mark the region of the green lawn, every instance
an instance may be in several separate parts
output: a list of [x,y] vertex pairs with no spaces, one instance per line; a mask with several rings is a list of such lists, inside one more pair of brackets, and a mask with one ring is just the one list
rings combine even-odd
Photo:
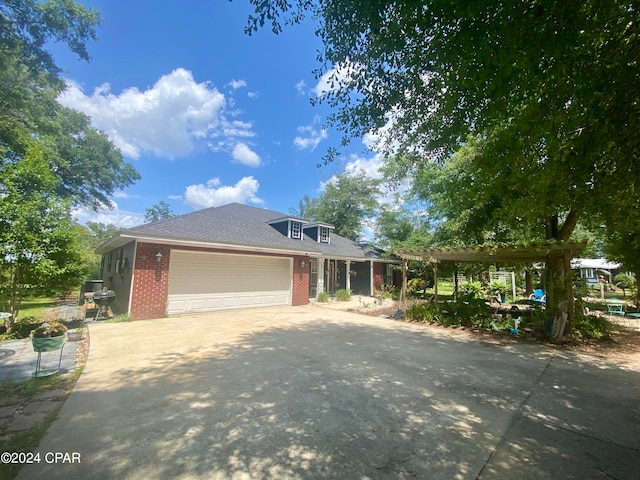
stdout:
[[43,315],[44,310],[53,307],[57,304],[55,300],[49,297],[30,297],[23,300],[21,306],[19,313],[19,319],[32,316],[34,317],[38,317]]

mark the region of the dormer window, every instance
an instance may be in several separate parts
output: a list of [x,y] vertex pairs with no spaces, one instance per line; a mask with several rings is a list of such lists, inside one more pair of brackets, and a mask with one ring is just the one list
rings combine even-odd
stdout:
[[329,243],[329,228],[327,227],[320,227],[320,242],[323,243]]
[[301,222],[292,221],[291,224],[291,238],[297,239],[301,239],[302,227],[302,226]]

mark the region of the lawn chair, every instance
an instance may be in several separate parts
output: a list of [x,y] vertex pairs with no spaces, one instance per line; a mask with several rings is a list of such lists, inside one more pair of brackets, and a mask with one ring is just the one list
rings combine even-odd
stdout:
[[546,303],[546,295],[543,289],[535,289],[533,293],[529,296],[529,299],[535,301],[535,302]]

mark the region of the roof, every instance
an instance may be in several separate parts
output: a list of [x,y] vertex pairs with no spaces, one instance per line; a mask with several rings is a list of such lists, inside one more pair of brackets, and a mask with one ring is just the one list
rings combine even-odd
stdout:
[[593,259],[587,258],[576,258],[571,261],[571,267],[575,269],[582,268],[608,270],[606,271],[613,270],[623,267],[621,263],[611,262],[604,258]]
[[582,250],[587,245],[583,243],[561,242],[540,242],[521,245],[488,245],[457,247],[438,247],[418,249],[400,249],[393,251],[397,256],[406,260],[417,260],[435,262],[462,262],[485,263],[530,263],[544,261],[549,257],[563,256],[566,251],[572,255]]
[[220,248],[224,247],[242,250],[262,250],[286,253],[306,254],[312,256],[329,256],[333,258],[354,259],[370,259],[381,258],[382,251],[374,247],[356,242],[332,233],[329,244],[320,243],[305,235],[303,240],[289,238],[278,231],[272,224],[289,219],[303,220],[283,213],[236,203],[217,207],[213,207],[131,228],[120,232],[98,248],[96,252],[102,254],[128,243],[135,239],[151,242],[215,247]]

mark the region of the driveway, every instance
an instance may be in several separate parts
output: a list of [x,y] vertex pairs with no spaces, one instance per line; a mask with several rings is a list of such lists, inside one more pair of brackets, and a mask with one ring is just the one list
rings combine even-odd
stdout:
[[23,467],[18,479],[182,479],[195,478],[218,479],[473,479],[640,478],[640,370],[525,344],[496,346],[469,335],[323,308],[306,306],[233,311],[90,327],[91,349],[85,371],[40,445],[41,463]]

